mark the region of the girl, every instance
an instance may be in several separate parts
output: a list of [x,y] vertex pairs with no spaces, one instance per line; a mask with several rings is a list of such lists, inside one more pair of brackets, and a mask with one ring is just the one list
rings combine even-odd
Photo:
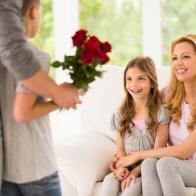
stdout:
[[[195,143],[196,139],[196,87],[196,35],[186,35],[174,40],[171,45],[171,52],[172,74],[170,83],[167,90],[167,95],[165,99],[166,107],[168,108],[171,115],[171,120],[169,128],[169,147],[141,152],[133,153],[121,159],[117,162],[117,167],[126,167],[127,165],[131,165],[141,160],[146,159],[142,165],[142,172],[143,194],[145,196],[186,196],[185,186],[196,187],[196,147]],[[155,158],[148,158],[150,157],[157,157]]]
[[125,98],[119,110],[114,119],[114,124],[117,129],[117,150],[116,155],[112,161],[112,165],[111,167],[112,172],[104,178],[102,192],[102,196],[116,196],[121,186],[122,196],[128,196],[132,195],[136,196],[141,195],[141,167],[139,162],[131,167],[128,165],[116,168],[115,164],[117,160],[127,156],[130,152],[162,147],[166,146],[168,137],[168,127],[169,117],[165,109],[161,106],[161,102],[159,94],[155,66],[151,58],[147,57],[138,57],[129,62],[124,72],[124,80]]

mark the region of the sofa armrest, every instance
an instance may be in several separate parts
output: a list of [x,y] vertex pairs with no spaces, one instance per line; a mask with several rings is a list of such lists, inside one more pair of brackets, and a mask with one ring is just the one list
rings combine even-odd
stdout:
[[97,181],[102,181],[104,177],[108,170],[109,163],[112,157],[115,152],[115,145],[114,141],[107,136],[100,133],[89,132],[87,133],[79,134],[74,136],[70,141],[70,142],[60,146],[57,149],[57,155],[58,165],[60,170],[62,174],[77,191],[80,196],[91,196],[94,186]]
[[68,196],[66,195],[73,196],[79,196],[77,191],[69,182],[63,174],[61,170],[59,169],[58,171],[60,179],[61,188],[62,194],[62,196]]

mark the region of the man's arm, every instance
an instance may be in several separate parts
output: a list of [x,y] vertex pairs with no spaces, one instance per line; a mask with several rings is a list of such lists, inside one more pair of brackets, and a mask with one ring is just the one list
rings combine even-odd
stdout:
[[28,48],[26,40],[24,34],[24,28],[22,19],[21,8],[24,0],[0,0],[0,54],[0,58],[1,64],[7,68],[15,77],[18,80],[23,80],[28,78],[35,74],[40,68],[40,65],[36,58],[33,55],[32,51]]
[[[23,0],[0,0],[0,62],[0,66],[5,66],[14,76],[18,80],[22,81],[25,86],[38,94],[46,96],[51,97],[56,104],[61,107],[75,107],[75,105],[78,101],[78,93],[75,88],[71,88],[72,96],[69,96],[69,92],[70,88],[66,86],[58,86],[52,79],[48,77],[46,73],[40,68],[40,64],[34,56],[32,52],[28,47],[25,39],[24,32],[21,10],[23,4]],[[68,89],[68,92],[65,90]]]
[[42,117],[46,115],[50,112],[60,108],[52,101],[44,102],[38,102],[37,99],[38,98],[35,94],[27,92],[25,88],[20,86],[20,90],[18,90],[19,88],[16,89],[16,94],[14,102],[13,112],[13,116],[16,122],[19,123],[24,123],[28,122],[32,120],[35,120]]
[[39,94],[39,95],[43,95],[49,97],[51,97],[54,102],[60,107],[65,108],[75,108],[77,103],[80,103],[79,97],[80,93],[78,89],[73,86],[74,85],[63,83],[65,84],[58,85],[50,78],[48,76],[45,71],[44,72],[41,68],[39,71],[30,78],[26,80],[23,80],[22,82],[26,87]]

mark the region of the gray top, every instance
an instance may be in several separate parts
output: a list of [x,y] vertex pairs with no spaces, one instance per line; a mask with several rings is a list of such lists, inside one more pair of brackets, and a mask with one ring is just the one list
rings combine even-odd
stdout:
[[[126,131],[124,141],[124,146],[126,154],[127,154],[132,151],[133,152],[144,150],[152,149],[154,146],[155,141],[155,137],[147,131],[147,127],[145,121],[143,120],[139,121],[141,122],[135,121],[133,122],[136,124],[138,124],[138,126],[131,127],[131,134],[128,133],[128,130]],[[157,115],[158,124],[165,124],[169,123],[170,119],[170,117],[168,112],[165,108],[161,107]],[[116,126],[118,123],[117,117],[114,118],[116,118]],[[118,115],[116,113],[115,116],[117,116]]]
[[[0,67],[5,67],[13,74],[16,79],[20,80],[28,78],[36,73],[40,69],[40,65],[37,59],[33,55],[32,51],[27,47],[27,45],[24,34],[24,27],[22,19],[21,9],[23,4],[23,0],[0,0]],[[3,77],[0,77],[0,82],[2,82]],[[1,128],[0,133],[1,135]],[[0,122],[1,124],[1,119]]]
[[[16,79],[20,80],[28,78],[37,72],[40,68],[40,64],[36,58],[33,55],[32,51],[28,47],[27,42],[24,35],[24,27],[22,19],[21,9],[23,4],[23,0],[0,0],[0,56],[0,67],[3,66],[7,68],[14,76]],[[2,82],[2,77],[1,80]]]
[[2,122],[1,111],[0,114],[0,139],[2,136]]
[[[55,172],[57,169],[53,147],[51,132],[49,124],[49,120],[47,115],[43,117],[33,121],[26,123],[19,124],[15,123],[12,113],[13,107],[13,103],[15,95],[16,85],[14,77],[4,68],[0,66],[0,78],[2,78],[2,82],[0,84],[0,92],[0,101],[2,108],[2,114],[4,134],[4,148],[5,152],[4,163],[4,170],[3,179],[11,182],[18,183],[24,183],[32,181],[38,180]],[[47,66],[47,70],[50,61],[49,57],[42,51],[36,48],[29,44],[28,46],[33,52],[43,66]],[[17,87],[17,91],[30,93],[34,93],[26,89],[19,83]]]

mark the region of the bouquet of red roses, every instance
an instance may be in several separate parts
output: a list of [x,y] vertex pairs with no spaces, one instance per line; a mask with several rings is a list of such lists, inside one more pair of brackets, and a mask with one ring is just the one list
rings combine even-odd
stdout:
[[86,30],[81,29],[77,31],[73,37],[72,36],[73,46],[77,48],[76,49],[75,55],[71,55],[69,56],[65,55],[64,57],[64,61],[62,62],[56,61],[52,63],[52,66],[56,68],[60,67],[64,70],[65,69],[69,70],[69,72],[70,76],[73,81],[73,85],[78,88],[84,90],[85,92],[88,88],[89,83],[90,83],[95,80],[96,77],[101,77],[103,71],[97,70],[98,64],[102,65],[109,61],[109,58],[107,54],[109,52],[111,52],[111,45],[107,42],[102,42],[95,36],[90,36]]

